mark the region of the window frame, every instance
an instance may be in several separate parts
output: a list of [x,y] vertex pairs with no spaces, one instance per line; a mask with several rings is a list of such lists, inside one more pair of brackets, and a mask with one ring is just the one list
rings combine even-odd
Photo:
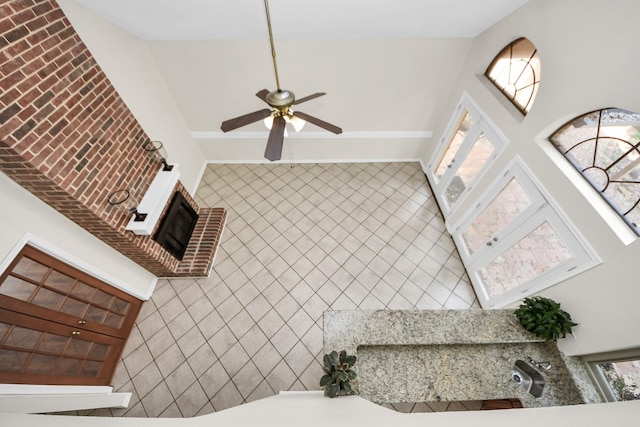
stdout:
[[[536,78],[535,68],[533,72],[534,78],[532,93],[527,103],[523,106],[516,102],[516,97],[517,91],[521,89],[516,87],[516,92],[512,95],[494,79],[490,75],[498,62],[504,58],[503,53],[504,52],[509,49],[513,49],[513,46],[522,41],[527,41],[533,48],[533,52],[527,61],[527,64],[530,65],[533,58],[536,58],[539,63],[541,62],[537,48],[527,37],[520,37],[511,42],[499,51],[497,55],[493,59],[483,74],[486,79],[490,82],[493,87],[497,88],[501,95],[508,100],[510,104],[516,108],[523,116],[526,116],[532,107],[539,90],[541,80],[540,77],[541,73],[538,69],[537,80]],[[513,59],[510,59],[510,63],[512,63]]]
[[582,356],[581,358],[586,367],[589,374],[595,385],[597,390],[603,399],[608,402],[620,402],[616,398],[606,377],[602,371],[597,365],[603,363],[612,363],[633,360],[640,360],[640,348],[628,349]]
[[[566,150],[553,140],[559,134],[561,130],[577,120],[594,113],[600,113],[599,119],[603,111],[608,110],[623,109],[616,107],[606,107],[584,113],[574,117],[561,125],[547,137],[548,146],[557,153],[557,157],[550,154],[551,159],[555,162],[570,180],[574,186],[578,189],[616,233],[623,243],[628,244],[640,237],[640,229],[633,226],[631,222],[622,211],[615,203],[603,194],[596,186],[582,171],[582,167],[566,155],[570,150],[588,140],[578,141],[571,149]],[[627,233],[619,230],[621,224],[626,228]],[[596,137],[596,141],[607,136],[599,136],[599,129]],[[618,221],[613,221],[612,217],[618,218]],[[598,200],[594,200],[594,195],[596,195]],[[636,149],[640,154],[640,148]],[[640,198],[636,203],[640,203]]]

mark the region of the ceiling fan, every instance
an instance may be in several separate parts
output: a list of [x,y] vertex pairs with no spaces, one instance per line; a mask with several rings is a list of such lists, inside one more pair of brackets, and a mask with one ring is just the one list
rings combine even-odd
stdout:
[[277,89],[273,91],[265,89],[258,91],[255,95],[269,105],[272,109],[263,109],[225,121],[221,124],[221,131],[227,132],[252,123],[269,118],[266,123],[271,122],[271,126],[264,157],[271,161],[280,160],[281,156],[287,122],[291,123],[296,131],[300,130],[306,121],[336,134],[342,133],[342,129],[310,115],[297,111],[293,111],[291,107],[324,95],[322,92],[316,93],[297,99],[292,91],[281,89],[278,74],[275,50],[268,4],[268,0],[264,0],[276,81]]

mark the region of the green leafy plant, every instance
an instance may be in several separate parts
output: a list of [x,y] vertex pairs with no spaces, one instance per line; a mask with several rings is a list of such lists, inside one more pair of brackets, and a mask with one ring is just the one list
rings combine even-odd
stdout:
[[572,327],[577,326],[572,320],[570,315],[560,308],[560,304],[550,299],[541,297],[535,297],[531,298],[525,298],[523,303],[518,308],[515,313],[520,323],[526,330],[547,341],[555,341],[566,336],[566,334],[572,332]]
[[352,368],[356,362],[356,355],[347,355],[347,351],[343,350],[339,352],[333,351],[329,354],[325,354],[323,359],[324,363],[323,370],[325,374],[320,378],[320,386],[324,388],[327,396],[332,398],[341,395],[351,395],[355,393],[350,381],[356,378],[357,374]]

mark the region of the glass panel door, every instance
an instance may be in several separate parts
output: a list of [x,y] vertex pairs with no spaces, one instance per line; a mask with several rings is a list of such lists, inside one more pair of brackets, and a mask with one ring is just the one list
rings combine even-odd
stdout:
[[464,191],[476,177],[494,153],[496,148],[483,131],[474,142],[471,149],[467,155],[463,158],[462,163],[456,170],[455,174],[450,180],[449,184],[446,188],[445,193],[447,202],[449,206],[454,205]]
[[457,153],[474,121],[473,117],[465,107],[449,139],[447,147],[438,164],[435,171],[435,175],[438,180],[443,176],[447,169],[451,167],[451,163]]
[[501,233],[505,228],[509,224],[523,212],[527,208],[531,206],[533,202],[532,198],[520,183],[516,177],[512,177],[503,189],[499,193],[464,231],[462,234],[462,239],[464,247],[469,255],[473,255],[477,251],[485,245],[490,246],[493,237]]
[[141,306],[142,301],[30,246],[25,246],[6,270],[0,276],[0,383],[82,385],[109,385],[119,357]]
[[455,207],[471,190],[474,184],[488,168],[491,163],[507,143],[492,126],[468,95],[464,95],[440,143],[440,144],[427,168],[427,175],[445,217],[448,217]]
[[480,197],[480,202],[463,218],[458,226],[453,227],[452,235],[469,275],[479,301],[484,308],[498,307],[513,302],[581,271],[578,267],[585,269],[594,259],[567,224],[553,208],[520,161],[516,159],[506,170]]
[[496,257],[490,262],[479,270],[479,277],[483,288],[489,299],[502,295],[509,291],[542,275],[555,267],[572,258],[572,254],[567,245],[548,222],[544,223],[518,241]]
[[[141,302],[128,294],[113,288],[33,248],[27,246],[16,260],[0,278],[0,304],[4,301],[19,310],[27,311],[44,318],[56,316],[57,321],[68,324],[118,337],[126,337],[137,315]],[[19,301],[6,301],[7,297]]]
[[0,308],[0,382],[7,383],[97,385],[108,385],[126,340],[94,333],[21,314]]

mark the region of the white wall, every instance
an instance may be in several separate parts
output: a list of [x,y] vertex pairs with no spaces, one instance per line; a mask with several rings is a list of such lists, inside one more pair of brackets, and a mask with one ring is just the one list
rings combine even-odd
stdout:
[[[368,426],[375,427],[399,426],[410,427],[417,426],[466,427],[470,425],[481,427],[510,426],[531,426],[562,427],[569,425],[590,426],[608,425],[613,419],[621,425],[637,423],[637,416],[640,406],[638,401],[601,404],[506,410],[402,414],[382,407],[355,396],[332,399],[326,398],[320,393],[308,392],[304,393],[283,394],[256,401],[219,412],[189,419],[153,418],[106,418],[92,417],[89,424],[96,427],[125,426],[145,427],[220,426],[300,427],[322,427],[330,425]],[[88,422],[86,417],[22,415],[2,414],[4,424],[16,427],[65,427],[86,426]]]
[[[561,341],[561,348],[568,354],[585,354],[640,346],[640,335],[629,328],[637,324],[638,302],[640,298],[637,263],[640,258],[640,242],[636,241],[626,247],[605,222],[542,150],[537,140],[544,139],[569,119],[595,109],[614,106],[640,112],[640,100],[637,89],[637,72],[640,60],[636,54],[640,31],[636,18],[640,12],[640,2],[633,0],[614,0],[606,2],[595,0],[538,0],[532,1],[475,39],[463,68],[464,72],[443,107],[444,112],[434,133],[434,138],[439,138],[463,91],[467,91],[510,140],[510,144],[493,169],[476,187],[475,193],[479,194],[516,154],[520,155],[603,260],[601,265],[544,291],[542,295],[558,300],[580,325],[575,328],[577,340],[571,338]],[[521,36],[527,37],[538,49],[542,63],[540,89],[530,113],[523,119],[492,90],[482,75],[493,58],[504,46]],[[471,196],[457,212],[465,212],[473,202]],[[432,154],[429,150],[425,155],[425,164]]]
[[81,38],[131,111],[152,140],[160,140],[165,145],[170,163],[180,163],[181,181],[189,191],[195,191],[199,171],[203,163],[202,154],[192,138],[182,116],[170,94],[146,48],[145,43],[89,11],[72,0],[59,0],[59,4]]
[[0,206],[4,207],[0,212],[0,262],[3,266],[13,258],[17,246],[25,237],[27,233],[35,238],[37,243],[43,243],[58,254],[62,251],[92,269],[91,273],[115,286],[119,287],[140,298],[149,298],[157,280],[155,276],[98,239],[17,184],[4,174],[0,172]]

